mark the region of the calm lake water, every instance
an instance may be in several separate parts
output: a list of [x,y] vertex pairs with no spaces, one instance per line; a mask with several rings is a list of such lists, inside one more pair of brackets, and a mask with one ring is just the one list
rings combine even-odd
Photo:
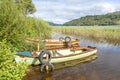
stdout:
[[[85,46],[83,45],[89,46],[87,45],[93,46],[98,48],[97,57],[99,57],[95,60],[84,64],[82,64],[75,66],[62,69],[56,70],[53,72],[48,74],[42,73],[39,72],[39,68],[35,66],[34,67],[30,67],[30,72],[22,79],[25,80],[120,80],[120,45],[113,45],[114,43],[113,44],[109,44],[105,41],[104,40],[102,41],[97,41],[89,39],[81,38],[82,37],[70,36],[74,38],[80,39],[80,43],[78,44]],[[54,38],[58,38],[62,36],[64,37],[64,35],[59,34],[55,33],[53,36]]]

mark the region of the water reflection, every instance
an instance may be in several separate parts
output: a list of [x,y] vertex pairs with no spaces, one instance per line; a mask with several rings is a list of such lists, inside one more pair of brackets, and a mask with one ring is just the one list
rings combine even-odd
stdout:
[[39,66],[31,66],[29,67],[30,71],[28,71],[26,76],[24,76],[22,80],[54,80],[54,78],[52,78],[52,74],[54,73],[40,73],[39,68]]
[[[89,62],[85,64],[75,66],[61,69],[57,70],[56,69],[53,73],[47,74],[42,74],[37,70],[40,69],[36,67],[32,67],[31,71],[22,79],[25,80],[120,80],[120,45],[115,45],[104,42],[98,42],[90,39],[90,40],[84,38],[73,36],[72,37],[80,39],[80,45],[85,45],[96,46],[98,48],[98,52],[97,54],[98,58],[96,60]],[[65,35],[56,34],[55,33],[54,37],[59,38],[61,36],[65,37],[63,36]]]
[[44,73],[42,79],[40,80],[54,80],[56,79],[52,78],[52,73]]
[[[63,80],[64,79],[64,80],[77,80],[77,79],[74,79],[75,77],[74,76],[76,76],[76,78],[77,78],[78,75],[81,75],[79,74],[80,72],[79,72],[79,66],[86,63],[90,63],[91,61],[94,61],[95,59],[97,59],[96,57],[94,59],[92,59],[91,60],[89,59],[90,60],[83,63],[78,64],[71,67],[67,67],[67,68],[61,68],[61,69],[54,70],[54,72],[49,72],[49,73],[40,73],[39,68],[41,67],[38,65],[38,66],[31,66],[29,67],[30,71],[28,71],[26,76],[24,76],[23,80]],[[73,75],[73,72],[74,74],[77,74],[77,75]],[[78,77],[78,80],[80,79],[80,77]]]

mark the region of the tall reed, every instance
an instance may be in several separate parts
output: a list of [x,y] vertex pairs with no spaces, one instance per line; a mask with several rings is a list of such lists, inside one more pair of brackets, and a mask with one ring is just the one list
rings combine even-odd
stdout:
[[104,39],[111,42],[115,42],[120,44],[120,27],[106,27],[108,26],[102,27],[93,27],[95,26],[91,27],[85,26],[87,27],[83,26],[85,27],[78,26],[80,27],[70,26],[72,27],[61,26],[63,27],[53,27],[53,30],[56,32],[63,33],[61,34],[73,35],[86,37],[100,39]]

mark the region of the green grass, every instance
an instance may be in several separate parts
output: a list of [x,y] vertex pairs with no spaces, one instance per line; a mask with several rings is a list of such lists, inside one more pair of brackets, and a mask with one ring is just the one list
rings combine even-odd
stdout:
[[104,39],[111,43],[111,42],[116,44],[120,44],[120,27],[114,27],[116,26],[113,27],[109,26],[111,27],[107,26],[102,27],[104,26],[99,27],[101,26],[94,27],[96,26],[91,27],[93,26],[82,26],[84,27],[79,26],[77,27],[73,26],[69,27],[65,26],[60,26],[62,27],[53,27],[53,30],[56,32],[69,35],[73,35],[80,36],[84,37],[98,39],[96,40]]

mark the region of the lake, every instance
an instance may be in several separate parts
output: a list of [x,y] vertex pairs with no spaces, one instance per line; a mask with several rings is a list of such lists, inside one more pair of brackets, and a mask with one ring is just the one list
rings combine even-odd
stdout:
[[[39,72],[39,68],[35,66],[31,66],[30,68],[30,72],[28,73],[27,74],[23,79],[24,80],[120,80],[120,45],[115,45],[113,42],[113,44],[108,43],[104,40],[97,41],[93,39],[83,38],[82,38],[78,36],[72,36],[70,37],[80,39],[79,45],[80,44],[82,46],[89,46],[87,45],[93,46],[98,48],[97,56],[98,58],[96,60],[92,61],[82,64],[71,67],[60,69],[48,74],[42,73]],[[65,35],[55,33],[53,36],[53,38],[58,38],[62,36],[63,38]]]

